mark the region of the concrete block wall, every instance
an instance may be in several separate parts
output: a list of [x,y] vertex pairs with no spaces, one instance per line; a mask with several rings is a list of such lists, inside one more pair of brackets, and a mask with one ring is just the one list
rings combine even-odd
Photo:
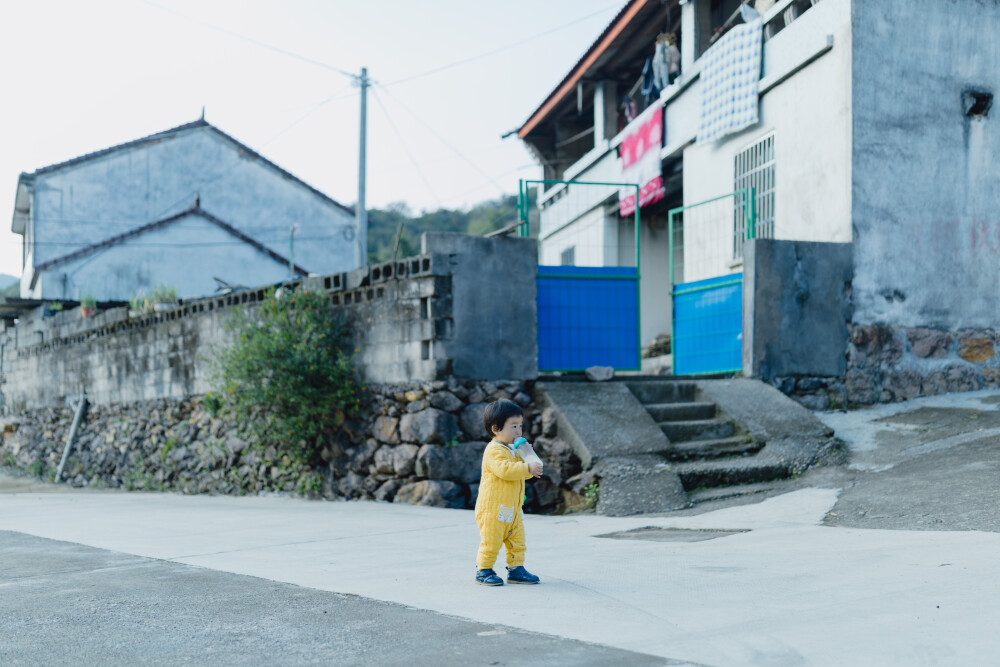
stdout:
[[845,354],[851,317],[850,294],[852,277],[851,244],[755,239],[746,244],[744,260],[744,309],[743,365],[749,375],[767,381],[783,376],[843,376],[846,370]]
[[[359,374],[368,384],[436,381],[450,375],[479,380],[523,380],[537,377],[537,348],[535,315],[535,241],[530,239],[486,239],[456,234],[427,234],[423,240],[424,255],[285,284],[290,287],[301,285],[329,293],[331,306],[346,318]],[[6,410],[61,405],[67,397],[85,392],[94,404],[128,403],[159,398],[178,398],[210,391],[210,361],[214,346],[227,343],[227,322],[234,306],[254,307],[265,297],[266,286],[222,296],[187,301],[171,311],[130,318],[127,308],[115,308],[83,320],[76,309],[48,318],[30,316],[0,335],[0,385]]]

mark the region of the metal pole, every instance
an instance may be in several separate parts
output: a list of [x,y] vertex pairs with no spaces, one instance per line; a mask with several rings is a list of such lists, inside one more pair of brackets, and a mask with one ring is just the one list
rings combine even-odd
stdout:
[[642,347],[641,318],[642,307],[641,302],[642,291],[640,262],[640,235],[641,231],[639,199],[640,193],[640,186],[635,184],[636,192],[636,204],[634,214],[635,240],[636,295],[637,301],[637,317],[636,321],[637,327],[638,349],[637,370],[641,371]]
[[59,483],[72,448],[73,443],[87,400],[84,393],[79,400],[61,460],[57,470],[54,482]]
[[366,67],[362,67],[359,82],[361,94],[360,109],[359,175],[358,180],[358,199],[356,207],[357,245],[357,265],[361,267],[367,265],[367,214],[365,198],[366,190],[366,150],[367,90],[369,83]]

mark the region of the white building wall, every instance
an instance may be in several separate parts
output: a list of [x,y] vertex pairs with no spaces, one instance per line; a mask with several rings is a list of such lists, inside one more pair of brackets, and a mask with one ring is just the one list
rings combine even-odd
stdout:
[[[759,124],[745,131],[708,145],[695,145],[701,102],[700,79],[696,78],[680,92],[665,91],[664,158],[683,154],[683,193],[685,206],[733,192],[735,156],[742,150],[774,131],[776,139],[775,238],[791,240],[851,242],[851,78],[852,74],[851,0],[822,0],[765,43]],[[731,202],[698,212],[706,219],[715,219],[715,227],[685,225],[682,251],[677,252],[679,283],[742,271],[741,263],[733,261],[733,212]],[[541,210],[541,264],[558,264],[561,251],[581,234],[595,234],[589,212],[596,201],[611,195],[614,187],[602,191],[594,185],[584,196],[582,186],[556,187],[546,192],[540,200],[549,207]],[[642,238],[642,276],[643,341],[670,329],[669,240],[666,232],[643,227]],[[589,154],[567,170],[567,176],[584,181],[622,181],[615,149],[617,137],[604,155]],[[628,221],[616,233],[622,253],[626,248],[624,238],[633,239]],[[700,61],[686,67],[686,78],[697,73]],[[691,214],[685,222],[690,224],[699,216]]]
[[141,291],[160,284],[176,287],[178,298],[189,298],[214,294],[218,285],[214,278],[219,277],[231,285],[258,286],[288,279],[290,275],[288,267],[200,216],[192,214],[166,226],[149,231],[76,260],[58,265],[43,274],[45,298],[76,300],[89,293],[98,300],[123,300]]
[[550,266],[562,265],[562,253],[569,248],[574,248],[574,266],[618,266],[618,242],[617,221],[606,214],[604,206],[598,206],[577,219],[572,225],[564,227],[547,238],[540,248],[540,264]]
[[[354,219],[351,213],[242,150],[208,126],[186,129],[157,141],[118,151],[35,176],[32,218],[37,245],[32,258],[34,266],[190,208],[198,194],[202,208],[280,254],[287,254],[290,225],[299,224],[296,263],[314,273],[330,273],[354,269]],[[26,270],[22,278],[22,296],[30,296],[31,270]]]
[[[751,128],[710,144],[688,146],[684,151],[684,205],[699,203],[734,191],[734,164],[736,155],[770,133],[775,133],[775,238],[789,240],[850,242],[851,235],[851,45],[850,0],[824,0],[800,16],[797,20],[765,44],[763,87],[814,57],[815,59],[767,91],[760,98],[760,122]],[[727,239],[722,229],[700,230],[685,224],[685,282],[741,270],[740,265],[732,265],[731,243],[728,251],[718,247],[720,234]],[[700,82],[696,82],[682,95],[700,98]],[[816,57],[826,44],[832,34],[832,48]]]

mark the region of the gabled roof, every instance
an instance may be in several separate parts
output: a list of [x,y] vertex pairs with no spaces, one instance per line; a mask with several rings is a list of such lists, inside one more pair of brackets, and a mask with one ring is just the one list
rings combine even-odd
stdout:
[[19,182],[31,183],[38,176],[74,166],[116,152],[156,143],[182,132],[203,127],[210,130],[233,144],[239,149],[272,168],[284,177],[297,182],[319,197],[353,215],[353,209],[335,200],[264,157],[246,145],[221,130],[204,119],[201,119],[141,138],[82,155],[73,159],[40,168],[31,173],[21,172]]
[[[237,238],[269,256],[283,265],[289,265],[289,260],[201,208],[198,203],[186,210],[158,221],[145,225],[77,250],[66,255],[42,263],[35,267],[35,271],[45,271],[58,265],[84,257],[106,248],[156,229],[165,227],[191,215],[197,215],[221,228]],[[293,269],[302,276],[307,276],[310,272],[296,264]]]

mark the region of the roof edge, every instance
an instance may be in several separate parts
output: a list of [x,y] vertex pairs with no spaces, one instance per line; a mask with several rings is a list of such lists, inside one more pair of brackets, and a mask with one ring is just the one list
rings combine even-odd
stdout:
[[[290,260],[203,209],[200,205],[196,204],[187,209],[162,219],[114,236],[40,264],[35,267],[36,272],[46,271],[61,264],[88,256],[102,249],[128,240],[149,231],[166,226],[190,215],[196,215],[220,227],[225,231],[284,265],[290,264]],[[297,264],[293,264],[294,271],[303,276],[309,276],[309,271]]]
[[334,199],[275,163],[247,145],[202,118],[197,120],[133,140],[81,155],[65,161],[41,167],[30,173],[22,172],[20,179],[30,182],[37,176],[74,166],[118,151],[137,147],[158,141],[168,136],[181,132],[204,127],[209,129],[275,170],[284,177],[294,181],[306,188],[314,194],[350,214],[355,215],[354,209]]
[[630,0],[622,9],[563,79],[521,126],[517,131],[518,137],[523,140],[541,123],[552,109],[580,80],[591,66],[638,13],[647,5],[658,0]]

